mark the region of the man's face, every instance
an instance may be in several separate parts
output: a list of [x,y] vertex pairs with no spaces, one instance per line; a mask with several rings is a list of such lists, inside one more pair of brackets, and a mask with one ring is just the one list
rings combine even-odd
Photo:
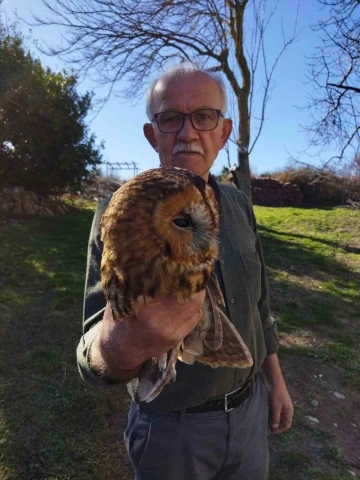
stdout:
[[[187,169],[199,175],[207,181],[210,169],[214,162],[221,148],[223,148],[231,133],[232,123],[230,119],[224,119],[220,116],[217,127],[210,131],[198,131],[192,125],[189,117],[185,117],[185,121],[181,130],[176,133],[164,133],[160,131],[155,121],[151,124],[144,124],[144,132],[147,139],[159,155],[162,166],[174,166]],[[184,113],[191,113],[199,109],[209,108],[222,110],[222,98],[218,85],[211,77],[201,72],[197,72],[189,76],[165,81],[157,84],[154,93],[154,112],[176,111]]]

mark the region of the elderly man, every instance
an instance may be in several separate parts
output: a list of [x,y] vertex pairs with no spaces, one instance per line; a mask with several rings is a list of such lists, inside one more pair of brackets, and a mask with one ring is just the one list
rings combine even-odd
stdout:
[[[245,341],[254,359],[254,366],[246,369],[226,368],[213,369],[198,363],[190,366],[177,362],[177,382],[165,387],[159,396],[150,403],[138,405],[134,400],[137,373],[148,358],[159,356],[176,345],[191,331],[201,318],[204,291],[194,295],[190,301],[182,304],[173,298],[160,299],[138,311],[138,321],[114,321],[101,289],[99,267],[102,249],[99,222],[109,200],[101,203],[95,215],[90,238],[84,314],[84,333],[77,351],[80,373],[85,380],[103,385],[127,383],[132,399],[125,439],[130,459],[138,480],[265,480],[268,476],[268,424],[275,434],[291,427],[293,408],[278,362],[278,343],[275,324],[270,314],[264,263],[255,219],[247,197],[234,187],[218,184],[209,172],[219,152],[227,142],[232,129],[232,120],[224,117],[226,110],[226,91],[221,78],[192,66],[180,66],[169,71],[154,82],[148,94],[147,112],[150,122],[144,125],[144,134],[151,145],[158,153],[162,166],[179,166],[198,174],[212,186],[220,205],[220,254],[215,269],[226,303],[226,313]],[[211,122],[204,131],[202,119],[205,115]]]

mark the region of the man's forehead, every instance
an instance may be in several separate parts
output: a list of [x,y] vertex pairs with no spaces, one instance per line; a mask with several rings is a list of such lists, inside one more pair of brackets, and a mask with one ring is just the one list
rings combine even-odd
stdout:
[[187,92],[195,91],[194,93],[200,89],[203,91],[211,89],[212,92],[217,91],[221,98],[221,92],[217,83],[212,77],[204,72],[195,72],[191,74],[174,77],[163,77],[157,82],[153,90],[153,99],[157,105],[165,100],[169,96],[174,97],[178,96],[177,93],[179,91],[179,96],[183,93],[178,90],[182,87],[185,87]]

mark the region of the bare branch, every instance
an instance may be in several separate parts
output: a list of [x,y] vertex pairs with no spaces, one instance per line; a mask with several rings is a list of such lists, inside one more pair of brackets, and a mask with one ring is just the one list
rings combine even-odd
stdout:
[[336,88],[345,90],[349,91],[353,91],[357,93],[360,93],[360,88],[338,84],[336,84],[328,82],[326,85],[336,87]]
[[[109,95],[116,92],[121,79],[127,86],[120,93],[127,98],[134,98],[141,94],[148,81],[172,62],[190,60],[209,70],[223,72],[233,93],[236,129],[234,140],[239,150],[238,160],[244,179],[250,177],[249,162],[250,128],[251,117],[256,119],[253,110],[253,100],[255,93],[256,77],[265,70],[265,79],[261,88],[263,100],[259,123],[251,150],[259,137],[265,120],[265,112],[271,91],[274,72],[283,53],[296,38],[297,18],[292,36],[284,40],[279,53],[271,65],[267,60],[265,50],[266,44],[265,35],[278,7],[278,0],[273,0],[273,7],[269,8],[267,0],[41,0],[49,15],[45,18],[34,17],[34,25],[49,25],[65,29],[61,44],[56,46],[41,45],[44,53],[61,56],[73,66],[80,75],[90,76],[101,85],[109,87]],[[244,24],[251,32],[249,44],[244,34]],[[250,21],[244,22],[245,12],[251,12]],[[249,187],[245,186],[247,194]]]
[[335,145],[339,152],[338,159],[349,158],[359,149],[360,105],[360,90],[358,86],[360,79],[360,2],[356,0],[319,0],[320,3],[329,8],[328,18],[317,23],[313,28],[321,34],[321,44],[316,47],[315,52],[311,60],[309,76],[315,87],[315,93],[309,97],[308,107],[312,115],[312,122],[304,129],[307,134],[308,143],[314,146]]

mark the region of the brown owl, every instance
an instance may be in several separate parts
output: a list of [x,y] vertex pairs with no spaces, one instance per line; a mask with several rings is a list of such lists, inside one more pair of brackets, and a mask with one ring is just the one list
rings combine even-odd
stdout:
[[203,309],[203,317],[195,329],[177,346],[160,357],[148,360],[140,370],[138,400],[148,402],[155,398],[169,381],[176,379],[175,365],[178,359],[189,364],[197,361],[213,367],[226,366],[245,368],[253,365],[251,355],[236,329],[219,308],[217,304],[225,304],[213,269],[218,253],[218,207],[213,190],[202,178],[186,170],[174,167],[164,167],[149,170],[138,175],[115,192],[101,220],[102,238],[104,246],[101,267],[101,275],[104,292],[116,317],[136,316],[137,307],[157,297],[176,296],[185,299],[206,288],[206,297]]

